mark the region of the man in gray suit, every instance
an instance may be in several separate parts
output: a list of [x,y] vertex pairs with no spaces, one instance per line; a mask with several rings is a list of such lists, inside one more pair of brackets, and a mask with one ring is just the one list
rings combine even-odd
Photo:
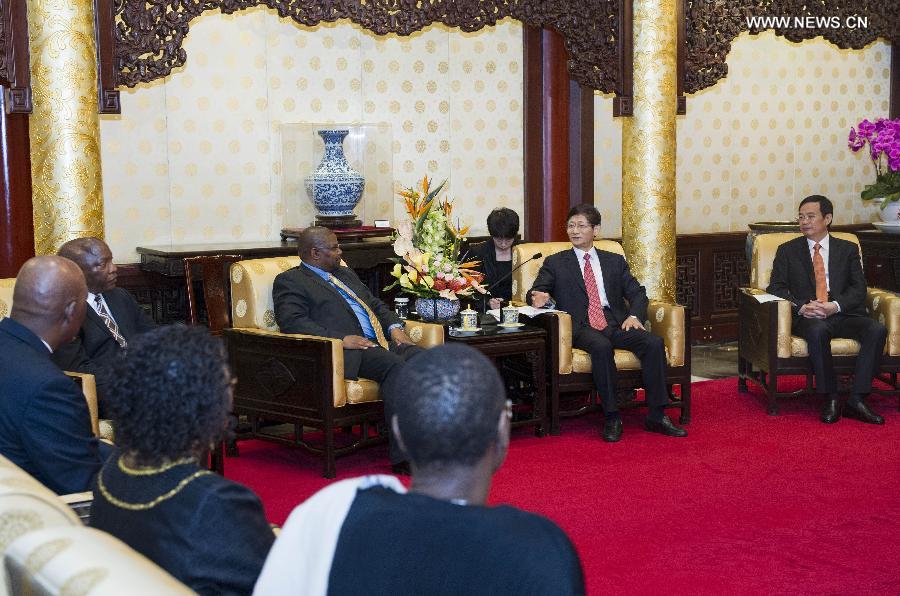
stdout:
[[[309,227],[298,238],[299,255],[303,261],[301,265],[279,274],[274,281],[273,296],[276,321],[282,332],[308,334],[343,339],[345,377],[349,379],[366,378],[385,385],[406,360],[422,350],[406,335],[402,320],[383,302],[374,296],[351,269],[341,265],[342,252],[334,233],[324,227]],[[391,461],[397,471],[404,471],[401,453],[391,443]],[[390,420],[390,404],[385,403],[386,419]]]
[[274,281],[273,296],[276,321],[281,331],[287,333],[301,333],[342,339],[344,343],[344,369],[347,380],[362,377],[383,383],[395,367],[419,349],[404,331],[403,322],[384,302],[374,296],[351,269],[340,265],[342,252],[334,233],[324,227],[309,227],[298,238],[299,255],[303,261],[301,265],[279,274]]

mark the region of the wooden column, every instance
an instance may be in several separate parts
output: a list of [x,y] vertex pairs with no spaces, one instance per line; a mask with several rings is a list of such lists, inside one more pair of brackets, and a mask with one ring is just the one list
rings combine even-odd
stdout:
[[565,220],[569,207],[583,202],[593,203],[594,189],[594,137],[593,133],[594,107],[593,91],[570,80],[567,67],[568,56],[562,36],[552,30],[526,26],[524,31],[525,97],[524,147],[525,171],[525,207],[523,233],[526,240],[535,242],[566,239]]
[[889,116],[891,119],[900,118],[900,37],[892,41],[891,48],[890,97]]
[[7,113],[7,90],[4,86],[0,104],[0,186],[0,278],[15,277],[21,265],[35,254],[34,243],[33,216],[31,194],[31,171],[29,141],[28,115],[24,113]]

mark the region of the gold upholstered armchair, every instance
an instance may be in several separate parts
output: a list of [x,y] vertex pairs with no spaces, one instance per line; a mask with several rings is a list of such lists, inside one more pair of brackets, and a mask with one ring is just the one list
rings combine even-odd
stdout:
[[[560,417],[574,416],[599,408],[598,401],[591,373],[591,360],[588,352],[572,347],[572,321],[569,314],[557,311],[540,315],[532,319],[532,324],[543,327],[548,333],[548,365],[550,417],[551,434],[560,434]],[[690,421],[690,330],[688,310],[684,306],[651,300],[648,307],[648,320],[642,322],[649,332],[660,336],[664,339],[667,361],[666,378],[672,400],[671,406],[680,408],[680,423],[685,424]],[[546,256],[572,248],[570,242],[521,243],[513,248],[513,269],[539,252],[543,257],[526,263],[513,273],[512,298],[514,303],[526,303],[526,294],[533,284]],[[641,386],[641,362],[631,351],[617,349],[614,354],[620,389],[627,391]],[[560,407],[560,395],[573,392],[586,393],[590,396],[586,405],[564,410]],[[598,249],[624,255],[622,247],[617,241],[599,240],[593,244]],[[620,405],[626,407],[646,405],[644,401],[630,399]],[[673,385],[680,385],[680,397],[674,398]]]
[[[769,284],[776,252],[781,244],[798,237],[800,233],[772,233],[757,236],[753,242],[750,267],[750,287],[741,289],[739,297],[739,331],[738,390],[746,393],[748,380],[758,383],[766,393],[768,414],[775,415],[778,411],[777,398],[809,394],[813,392],[813,372],[809,362],[806,340],[792,334],[792,315],[790,302],[783,300],[760,303],[753,295],[764,294]],[[900,395],[897,389],[897,374],[900,370],[900,299],[895,294],[875,288],[867,288],[867,314],[887,326],[888,334],[880,366],[881,378],[894,388],[877,392],[892,395]],[[834,366],[837,375],[849,375],[853,373],[856,355],[860,346],[855,340],[838,338],[831,341]],[[805,387],[795,391],[778,391],[778,377],[784,375],[803,375],[806,379]],[[835,232],[833,236],[859,244],[858,238],[854,234]]]
[[[384,418],[378,383],[368,379],[344,380],[343,341],[338,339],[300,334],[287,334],[279,332],[275,320],[272,292],[275,276],[301,263],[297,256],[238,261],[231,266],[232,328],[223,331],[233,372],[238,380],[234,395],[234,412],[250,418],[253,436],[304,448],[323,457],[323,474],[327,479],[335,477],[335,457],[384,439],[384,433],[374,433],[371,424],[379,425]],[[443,343],[445,330],[439,325],[407,321],[407,334],[420,346],[429,347]],[[263,432],[259,425],[260,420],[290,423],[296,428],[292,438]],[[313,443],[304,439],[304,426],[321,430],[322,439]],[[336,429],[346,430],[359,425],[359,433],[336,433]]]

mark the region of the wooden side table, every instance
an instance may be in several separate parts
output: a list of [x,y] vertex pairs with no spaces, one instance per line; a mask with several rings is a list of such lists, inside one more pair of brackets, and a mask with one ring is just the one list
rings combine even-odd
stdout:
[[500,371],[499,358],[522,355],[529,366],[534,390],[534,400],[531,417],[514,421],[511,426],[516,427],[534,425],[536,436],[542,437],[546,431],[547,415],[546,350],[546,331],[538,327],[526,325],[518,328],[505,328],[497,326],[485,326],[481,331],[459,335],[450,335],[449,328],[444,341],[464,343],[476,349],[493,361]]

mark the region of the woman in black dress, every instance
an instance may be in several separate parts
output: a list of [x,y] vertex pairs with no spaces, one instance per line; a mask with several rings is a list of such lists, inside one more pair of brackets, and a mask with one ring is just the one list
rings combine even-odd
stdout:
[[491,296],[489,303],[491,309],[500,308],[503,303],[508,303],[512,293],[512,280],[510,275],[512,263],[512,248],[519,230],[519,217],[516,212],[508,208],[496,208],[489,215],[487,219],[487,225],[491,240],[480,245],[473,251],[473,257],[481,261],[478,268],[485,276],[484,282],[487,286]]
[[244,486],[213,473],[199,464],[206,452],[224,436],[231,406],[232,379],[222,342],[200,327],[169,326],[155,329],[128,343],[127,354],[118,361],[109,397],[119,452],[112,455],[96,477],[90,524],[117,537],[200,594],[250,594],[274,539],[258,496]]

